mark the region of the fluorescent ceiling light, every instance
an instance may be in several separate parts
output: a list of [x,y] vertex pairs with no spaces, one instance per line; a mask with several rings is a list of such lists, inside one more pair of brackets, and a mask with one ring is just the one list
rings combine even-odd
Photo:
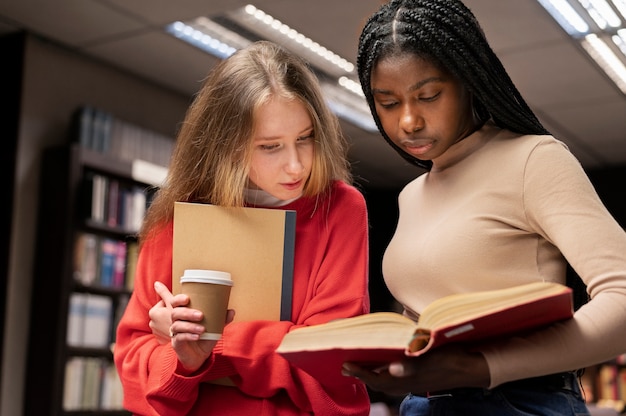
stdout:
[[227,13],[227,17],[242,27],[264,39],[270,40],[280,44],[303,57],[317,67],[332,76],[337,77],[354,73],[355,68],[354,64],[284,23],[254,6],[250,4],[246,6]]
[[626,67],[624,64],[603,40],[594,34],[591,34],[586,36],[582,42],[582,45],[589,54],[602,68],[625,95],[626,93]]
[[537,0],[541,5],[548,11],[567,33],[575,39],[624,94],[626,94],[626,29],[624,28],[626,16],[626,0]]
[[584,8],[600,29],[606,29],[607,27],[611,27],[615,28],[621,26],[621,20],[605,0],[578,0],[579,2]]
[[622,29],[618,30],[617,34],[612,36],[612,40],[624,55],[626,56],[626,29]]
[[612,0],[613,5],[615,6],[622,16],[622,18],[625,18],[626,20],[626,0]]
[[307,60],[311,65],[324,73],[321,79],[326,101],[333,112],[339,116],[368,131],[378,131],[364,97],[360,83],[353,78],[355,66],[344,58],[252,5],[248,5],[213,19],[199,17],[185,22],[177,21],[166,26],[165,32],[221,59],[225,59],[237,50],[245,47],[257,39],[267,39],[283,46]]
[[225,59],[237,50],[247,46],[251,41],[227,29],[205,17],[200,17],[186,22],[177,21],[166,26],[166,32],[221,59]]
[[589,26],[577,11],[572,6],[567,0],[537,0],[550,14],[569,35],[582,35],[589,32]]

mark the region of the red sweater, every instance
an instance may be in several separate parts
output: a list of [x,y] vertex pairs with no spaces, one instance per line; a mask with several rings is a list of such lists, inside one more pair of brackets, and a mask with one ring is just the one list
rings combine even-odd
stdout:
[[[369,313],[369,303],[367,279],[368,263],[367,216],[364,198],[356,189],[336,181],[328,195],[317,198],[302,198],[278,209],[297,210],[295,262],[293,289],[292,322],[273,322],[265,321],[235,322],[227,325],[210,358],[192,377],[176,374],[177,357],[170,344],[160,345],[149,327],[148,310],[160,300],[153,287],[155,281],[160,281],[172,289],[172,223],[165,227],[153,238],[144,242],[138,258],[134,292],[117,329],[115,353],[115,363],[124,387],[124,407],[137,415],[231,415],[236,416],[305,415],[369,415],[369,400],[365,386],[354,379],[346,377],[331,387],[322,385],[306,373],[289,365],[275,350],[286,333],[297,327],[322,323],[335,319]],[[238,387],[222,386],[206,381],[229,376]]]

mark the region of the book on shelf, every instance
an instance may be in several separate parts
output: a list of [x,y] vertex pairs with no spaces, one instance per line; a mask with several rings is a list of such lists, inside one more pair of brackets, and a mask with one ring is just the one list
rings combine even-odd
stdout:
[[69,294],[66,336],[66,342],[68,346],[79,347],[83,346],[84,336],[84,322],[87,293],[73,292]]
[[113,281],[115,272],[117,251],[117,240],[109,238],[100,238],[100,257],[99,272],[100,274],[98,284],[104,287],[113,287],[114,283]]
[[73,274],[75,281],[86,286],[94,284],[98,276],[99,270],[98,264],[99,260],[99,237],[92,233],[78,232],[74,245],[74,257]]
[[123,407],[123,389],[117,372],[113,363],[105,359],[96,357],[80,357],[74,356],[67,359],[65,366],[63,397],[63,410],[69,412],[87,412],[92,413],[102,410],[121,411]]
[[295,224],[296,212],[287,210],[243,207],[239,208],[229,208],[207,204],[176,202],[174,212],[173,262],[173,294],[180,293],[180,279],[185,269],[209,269],[230,272],[234,284],[231,290],[229,308],[236,310],[234,321],[267,320],[291,320],[292,283],[294,262]]
[[82,346],[94,348],[108,348],[111,342],[111,327],[113,316],[113,301],[111,297],[104,295],[100,295],[87,293],[84,306],[83,327],[83,334]]
[[[92,233],[79,231],[76,236],[74,246],[73,275],[76,282],[84,286],[97,286],[132,291],[133,282],[129,280],[134,276],[134,268],[136,263],[136,248],[132,240],[128,242],[123,240],[110,238]],[[127,271],[127,264],[133,268]],[[129,253],[130,248],[133,252]]]
[[133,233],[139,230],[148,204],[147,188],[128,181],[123,181],[94,171],[90,171],[85,174],[83,189],[84,195],[83,200],[85,217],[97,223],[124,230]]
[[77,108],[72,117],[71,133],[73,141],[77,142],[82,147],[123,160],[129,160],[140,159],[163,167],[168,165],[174,145],[173,138],[120,119],[108,112],[93,106],[85,105]]
[[451,295],[435,300],[423,310],[417,322],[395,312],[377,312],[350,318],[336,320],[323,324],[298,328],[286,334],[277,350],[287,360],[319,379],[331,383],[341,377],[341,367],[344,362],[353,362],[369,368],[374,368],[412,356],[418,356],[448,343],[460,342],[477,344],[491,339],[519,334],[573,317],[573,305],[572,290],[564,285],[548,282],[536,282],[509,288]]
[[107,348],[112,340],[111,326],[113,317],[113,301],[111,297],[107,296],[81,292],[72,292],[69,297],[67,323],[66,342],[68,346],[77,347]]
[[125,267],[125,286],[126,290],[132,292],[134,288],[135,271],[136,271],[138,256],[138,244],[137,240],[132,240],[127,242],[126,264]]

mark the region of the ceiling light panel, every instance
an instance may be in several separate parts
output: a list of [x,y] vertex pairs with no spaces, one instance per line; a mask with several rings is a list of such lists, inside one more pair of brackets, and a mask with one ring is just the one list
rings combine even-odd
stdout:
[[177,21],[166,26],[166,32],[211,54],[221,59],[225,59],[237,50],[249,45],[251,41],[234,32],[229,30],[205,17],[200,17],[184,22]]
[[364,97],[360,83],[355,78],[355,67],[352,63],[270,15],[252,5],[247,6],[211,19],[203,16],[185,22],[177,21],[166,26],[166,32],[221,59],[225,59],[237,50],[245,47],[257,39],[265,39],[281,45],[302,57],[321,73],[323,91],[330,108],[339,116],[368,131],[378,131]]
[[299,32],[277,19],[252,5],[248,5],[226,14],[228,18],[237,24],[264,39],[270,40],[282,45],[306,59],[319,69],[334,77],[354,74],[355,70],[354,64]]
[[626,0],[537,0],[550,14],[565,31],[580,44],[587,53],[616,85],[626,95]]

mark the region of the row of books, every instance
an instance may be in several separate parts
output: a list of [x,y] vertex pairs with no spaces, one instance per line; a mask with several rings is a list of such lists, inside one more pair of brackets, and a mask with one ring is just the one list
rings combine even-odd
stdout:
[[598,385],[598,396],[597,400],[599,403],[608,401],[626,403],[626,367],[613,364],[604,364],[599,368],[597,381]]
[[137,258],[137,242],[114,239],[88,232],[78,232],[75,241],[73,275],[76,282],[85,286],[97,286],[109,288],[124,289],[132,291],[134,284],[134,275]]
[[123,395],[122,386],[114,364],[109,360],[103,358],[89,357],[70,357],[66,363],[65,369],[63,407],[67,411],[119,410],[123,409]]
[[111,296],[80,292],[72,292],[69,297],[66,339],[67,345],[73,347],[97,348],[104,349],[109,348],[115,340],[115,330],[129,299],[127,294],[119,295],[115,303]]
[[141,225],[149,202],[146,189],[133,183],[127,183],[111,177],[95,172],[88,172],[85,176],[84,190],[85,212],[86,216],[95,222],[122,229],[132,233],[137,232]]
[[174,143],[174,139],[117,118],[110,113],[91,106],[81,106],[75,112],[73,119],[73,137],[83,147],[112,156],[121,160],[130,160],[141,159],[162,166],[168,166]]

